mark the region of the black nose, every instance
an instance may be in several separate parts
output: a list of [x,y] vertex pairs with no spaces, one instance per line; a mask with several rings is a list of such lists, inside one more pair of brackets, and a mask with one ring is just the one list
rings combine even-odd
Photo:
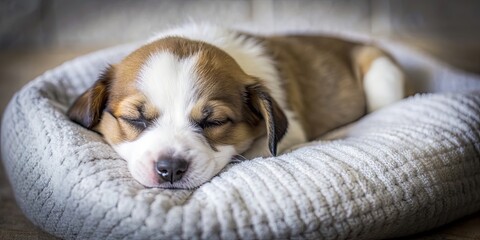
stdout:
[[172,183],[181,179],[186,171],[187,171],[189,165],[187,161],[183,159],[161,159],[156,162],[156,163],[155,167],[157,172],[161,178]]

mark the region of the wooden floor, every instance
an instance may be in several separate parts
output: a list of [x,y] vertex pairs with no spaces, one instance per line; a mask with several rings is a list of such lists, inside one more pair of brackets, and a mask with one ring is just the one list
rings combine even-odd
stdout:
[[[12,52],[0,52],[0,113],[2,113],[6,105],[15,92],[19,90],[26,83],[46,70],[54,67],[67,60],[90,51],[94,49],[71,50],[57,49],[58,50],[38,51]],[[0,162],[0,239],[54,239],[54,237],[42,231],[33,225],[21,212],[16,204],[3,167]],[[480,212],[474,215],[467,217],[447,226],[406,239],[480,239]]]

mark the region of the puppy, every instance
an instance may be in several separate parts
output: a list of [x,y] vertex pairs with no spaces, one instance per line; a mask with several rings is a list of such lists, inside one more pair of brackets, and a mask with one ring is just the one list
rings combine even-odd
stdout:
[[317,138],[328,131],[356,120],[367,113],[403,98],[403,74],[392,58],[376,47],[323,36],[258,36],[209,25],[194,25],[174,29],[159,34],[118,63],[108,67],[91,88],[81,95],[68,110],[69,118],[86,128],[96,131],[127,161],[130,172],[135,179],[146,187],[179,188],[194,188],[209,180],[238,155],[247,158],[277,155],[297,145]]

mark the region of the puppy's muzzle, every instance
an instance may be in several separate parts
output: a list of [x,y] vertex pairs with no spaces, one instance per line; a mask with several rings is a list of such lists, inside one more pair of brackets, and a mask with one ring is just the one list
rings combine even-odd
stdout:
[[173,158],[165,158],[167,159],[162,159],[158,160],[155,164],[155,168],[160,177],[165,181],[167,181],[173,184],[173,182],[180,180],[188,169],[189,164],[185,159]]

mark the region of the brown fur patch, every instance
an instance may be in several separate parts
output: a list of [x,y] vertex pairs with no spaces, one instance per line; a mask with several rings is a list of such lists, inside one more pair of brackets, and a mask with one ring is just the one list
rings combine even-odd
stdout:
[[361,81],[356,76],[353,69],[356,64],[351,57],[351,51],[359,44],[334,38],[315,36],[283,36],[281,37],[269,37],[264,39],[264,43],[275,61],[286,93],[289,106],[297,115],[309,140],[315,139],[328,131],[353,121],[365,114],[365,99]]

